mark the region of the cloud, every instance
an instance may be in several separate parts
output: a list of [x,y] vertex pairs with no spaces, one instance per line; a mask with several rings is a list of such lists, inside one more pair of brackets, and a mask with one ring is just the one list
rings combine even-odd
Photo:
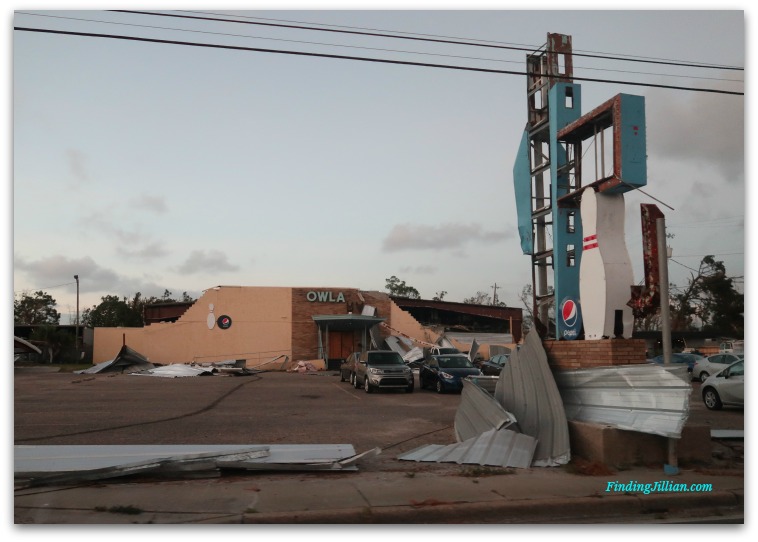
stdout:
[[166,256],[170,251],[165,248],[161,242],[151,242],[139,249],[131,250],[122,246],[115,247],[118,253],[128,259],[137,259],[147,261]]
[[405,250],[441,250],[460,249],[469,242],[478,242],[495,243],[503,241],[512,236],[512,233],[500,232],[485,232],[480,224],[472,223],[468,224],[454,223],[448,223],[436,226],[421,225],[406,223],[395,225],[383,242],[382,250],[386,252],[393,252]]
[[131,205],[138,209],[142,209],[153,212],[157,214],[165,214],[168,209],[165,200],[162,196],[152,196],[143,194],[130,200]]
[[78,220],[79,224],[85,228],[88,233],[95,232],[102,234],[114,240],[116,244],[116,251],[124,257],[140,259],[144,261],[151,260],[167,255],[171,252],[164,247],[162,242],[153,240],[153,236],[137,230],[128,230],[116,224],[120,221],[111,214],[107,215],[101,212],[95,212]]
[[42,285],[42,289],[74,281],[74,275],[78,275],[80,279],[80,290],[85,291],[101,291],[114,289],[120,284],[121,278],[114,272],[100,266],[90,257],[71,259],[61,255],[54,255],[30,262],[16,256],[14,263],[15,269],[23,271],[27,274],[32,282]]
[[229,263],[226,255],[219,251],[215,250],[204,251],[200,250],[196,250],[191,252],[186,261],[176,269],[178,272],[186,274],[209,272],[210,273],[217,273],[223,271],[235,271],[239,269],[239,266]]
[[689,96],[682,93],[652,92],[647,101],[648,153],[661,160],[683,161],[691,164],[712,166],[730,182],[742,182],[744,178],[744,118],[745,112],[744,97],[740,96],[694,93]]

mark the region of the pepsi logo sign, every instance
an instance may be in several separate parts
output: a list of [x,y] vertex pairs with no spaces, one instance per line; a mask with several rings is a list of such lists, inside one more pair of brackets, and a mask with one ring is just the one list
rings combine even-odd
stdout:
[[581,312],[578,302],[571,298],[566,297],[560,305],[560,317],[558,322],[558,332],[560,337],[567,340],[573,340],[578,337],[582,325]]
[[231,318],[227,315],[223,315],[218,318],[217,323],[220,329],[221,329],[225,330],[230,328],[232,324],[232,322]]
[[578,317],[578,311],[576,303],[572,299],[568,299],[564,301],[561,309],[563,321],[567,326],[571,327],[575,324]]

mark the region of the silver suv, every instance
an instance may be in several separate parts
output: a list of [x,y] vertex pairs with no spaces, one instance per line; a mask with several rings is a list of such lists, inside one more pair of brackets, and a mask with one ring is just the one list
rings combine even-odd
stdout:
[[362,353],[354,369],[354,375],[352,381],[355,388],[362,388],[368,393],[381,389],[404,389],[408,394],[414,391],[414,376],[412,371],[405,363],[402,357],[396,352],[389,350],[372,350]]

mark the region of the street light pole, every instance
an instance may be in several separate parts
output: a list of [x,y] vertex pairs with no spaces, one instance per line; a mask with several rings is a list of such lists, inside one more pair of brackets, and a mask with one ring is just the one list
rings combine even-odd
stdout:
[[76,316],[75,325],[76,323],[75,348],[77,360],[77,364],[80,360],[79,345],[79,275],[73,275],[76,281],[77,293]]

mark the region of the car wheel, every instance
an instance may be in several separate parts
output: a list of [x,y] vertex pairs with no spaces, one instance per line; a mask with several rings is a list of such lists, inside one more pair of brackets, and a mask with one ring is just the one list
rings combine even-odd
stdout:
[[357,375],[353,374],[352,377],[352,382],[353,386],[355,389],[359,389],[360,387],[360,385],[358,381]]
[[341,370],[340,372],[340,382],[345,382],[346,380],[343,372]]
[[436,383],[436,387],[435,389],[438,394],[440,394],[444,393],[444,388],[442,382],[438,380]]
[[705,382],[706,379],[710,376],[707,372],[703,371],[704,372],[701,372],[699,376],[700,380],[701,383]]
[[722,403],[718,394],[715,389],[709,387],[703,391],[703,399],[705,404],[708,409],[713,410],[720,410],[722,407]]
[[373,390],[373,386],[370,383],[368,377],[365,377],[364,382],[364,391],[367,393],[371,393],[375,390]]
[[414,390],[414,385],[412,384],[408,386],[405,391],[407,392],[405,393],[412,393]]

